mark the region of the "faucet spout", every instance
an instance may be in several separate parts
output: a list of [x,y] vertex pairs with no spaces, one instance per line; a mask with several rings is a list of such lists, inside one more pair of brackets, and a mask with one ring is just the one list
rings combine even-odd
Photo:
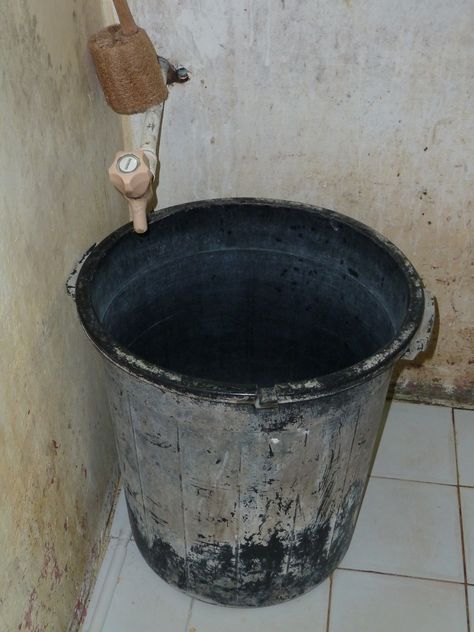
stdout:
[[147,206],[153,194],[151,185],[146,194],[139,198],[128,198],[129,207],[131,219],[133,221],[134,231],[139,234],[142,234],[146,232],[148,228],[147,217]]

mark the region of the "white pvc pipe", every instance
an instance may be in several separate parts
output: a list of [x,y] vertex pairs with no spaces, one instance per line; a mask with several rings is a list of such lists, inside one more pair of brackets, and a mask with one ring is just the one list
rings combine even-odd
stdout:
[[150,170],[155,178],[158,162],[158,145],[160,133],[164,110],[164,102],[151,108],[146,112],[142,131],[140,148],[144,151],[148,159]]
[[[140,148],[144,151],[148,159],[150,170],[155,178],[158,164],[158,147],[164,111],[165,101],[153,107],[146,111],[142,131]],[[169,66],[168,61],[160,57],[160,63],[164,79],[166,86]]]

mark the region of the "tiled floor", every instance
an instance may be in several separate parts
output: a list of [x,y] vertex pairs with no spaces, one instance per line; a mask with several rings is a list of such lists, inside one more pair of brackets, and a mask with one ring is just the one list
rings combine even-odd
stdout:
[[209,605],[192,599],[170,587],[153,573],[141,557],[131,537],[124,498],[120,497],[112,529],[110,544],[95,587],[84,628],[86,632],[289,632],[470,632],[468,612],[474,629],[474,412],[396,402],[390,406],[387,422],[352,543],[340,567],[331,578],[306,595],[285,604],[261,609],[231,609]]

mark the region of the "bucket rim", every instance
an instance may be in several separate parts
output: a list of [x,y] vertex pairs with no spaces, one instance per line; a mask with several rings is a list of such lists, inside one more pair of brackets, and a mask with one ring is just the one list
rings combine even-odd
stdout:
[[149,224],[155,224],[172,215],[193,210],[204,210],[214,207],[246,205],[266,207],[281,207],[309,212],[343,224],[367,237],[387,252],[400,268],[407,281],[409,296],[406,316],[397,334],[383,347],[355,364],[335,372],[315,378],[277,383],[273,387],[221,382],[192,376],[165,369],[134,354],[114,339],[101,324],[93,307],[90,289],[99,266],[118,242],[133,233],[133,225],[128,223],[116,229],[91,249],[78,275],[75,296],[76,306],[82,326],[90,340],[102,355],[112,363],[135,377],[161,387],[204,398],[225,402],[262,404],[262,408],[267,407],[263,401],[269,402],[269,407],[283,403],[289,403],[324,397],[356,386],[390,369],[404,353],[419,328],[423,316],[425,300],[422,281],[412,264],[399,248],[374,229],[359,221],[338,212],[314,205],[292,201],[266,198],[236,197],[201,200],[170,206],[149,215]]

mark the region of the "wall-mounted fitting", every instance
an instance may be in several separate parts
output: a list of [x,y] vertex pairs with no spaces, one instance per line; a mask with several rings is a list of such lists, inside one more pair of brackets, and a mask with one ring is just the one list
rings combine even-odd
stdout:
[[188,69],[183,66],[175,67],[170,61],[158,55],[158,59],[165,75],[167,85],[170,85],[174,83],[184,83],[190,80],[190,73]]
[[[125,196],[129,204],[130,218],[133,222],[135,232],[142,233],[147,232],[147,207],[153,196],[153,182],[159,170],[158,149],[165,102],[164,101],[146,111],[142,129],[140,149],[129,152],[123,151],[117,153],[112,164],[109,169],[109,177],[114,186]],[[164,78],[168,84],[177,82],[182,83],[189,80],[189,72],[183,67],[176,69],[166,58],[158,57]]]
[[182,83],[186,82],[186,81],[190,80],[189,71],[184,67],[180,67],[176,69],[176,73],[178,81]]
[[130,152],[119,151],[116,155],[113,162],[108,171],[111,182],[128,200],[130,213],[130,218],[133,222],[135,232],[140,233],[146,232],[147,228],[147,206],[153,194],[152,185],[154,175],[150,168],[148,159],[144,151],[141,149]]

